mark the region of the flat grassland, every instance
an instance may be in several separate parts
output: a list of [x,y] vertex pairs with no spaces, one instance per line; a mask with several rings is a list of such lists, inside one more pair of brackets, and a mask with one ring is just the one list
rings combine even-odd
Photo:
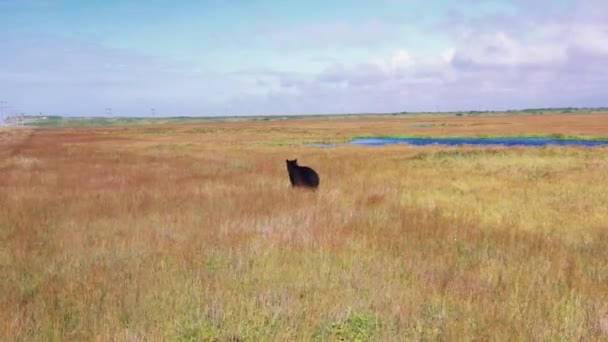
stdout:
[[[478,135],[539,135],[607,137],[608,114],[578,115],[445,117],[272,120],[265,122],[213,122],[201,124],[71,128],[29,128],[0,130],[0,340],[184,340],[188,341],[339,340],[593,340],[608,339],[608,148],[552,147],[548,148],[364,146],[312,147],[308,143],[344,142],[353,136],[383,135],[473,136]],[[284,161],[289,158],[316,169],[322,181],[317,192],[291,189]]]

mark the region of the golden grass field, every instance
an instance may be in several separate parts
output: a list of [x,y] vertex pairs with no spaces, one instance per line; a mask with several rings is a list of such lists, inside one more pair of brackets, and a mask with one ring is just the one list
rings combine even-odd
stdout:
[[[552,134],[608,137],[608,114],[578,115],[447,117],[320,119],[256,122],[222,122],[193,125],[159,125],[85,128],[3,129],[0,134],[0,340],[115,341],[278,341],[531,340],[608,340],[608,148],[553,147],[537,148],[467,147],[310,147],[306,143],[344,141],[355,135],[421,134],[438,136]],[[284,161],[289,158],[316,169],[322,181],[316,192],[291,189]]]

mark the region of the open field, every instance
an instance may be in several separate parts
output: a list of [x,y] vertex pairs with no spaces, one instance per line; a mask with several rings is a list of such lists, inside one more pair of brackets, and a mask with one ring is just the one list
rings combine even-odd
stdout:
[[[405,146],[316,148],[305,144],[345,141],[354,136],[387,135],[467,136],[490,135],[539,135],[607,137],[608,115],[579,113],[575,115],[442,117],[366,117],[345,120],[323,119],[227,122],[175,125],[0,129],[0,340],[186,340],[252,341],[325,340],[601,340],[608,336],[608,148],[409,147]],[[290,189],[285,164],[288,157],[317,170],[322,180],[317,192]]]

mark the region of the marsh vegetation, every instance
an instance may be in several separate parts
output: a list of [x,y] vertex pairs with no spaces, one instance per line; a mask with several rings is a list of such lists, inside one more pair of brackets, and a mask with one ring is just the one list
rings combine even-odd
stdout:
[[[608,338],[608,148],[558,147],[525,148],[483,147],[342,146],[320,149],[307,144],[346,141],[354,136],[392,134],[475,135],[558,134],[597,137],[608,132],[608,115],[533,116],[509,117],[394,118],[334,120],[213,122],[181,125],[13,129],[0,131],[0,340],[305,340],[402,340],[407,339],[588,340]],[[297,157],[316,168],[323,181],[316,192],[292,190],[285,167],[285,158]]]

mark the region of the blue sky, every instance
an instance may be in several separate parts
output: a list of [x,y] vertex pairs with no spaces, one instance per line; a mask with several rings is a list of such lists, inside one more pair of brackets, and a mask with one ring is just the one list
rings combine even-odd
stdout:
[[290,1],[252,0],[150,1],[0,0],[0,99],[9,102],[14,111],[71,115],[103,115],[107,106],[117,115],[148,115],[153,107],[159,115],[229,115],[507,109],[558,106],[607,106],[608,71],[608,3],[600,0],[462,0]]

